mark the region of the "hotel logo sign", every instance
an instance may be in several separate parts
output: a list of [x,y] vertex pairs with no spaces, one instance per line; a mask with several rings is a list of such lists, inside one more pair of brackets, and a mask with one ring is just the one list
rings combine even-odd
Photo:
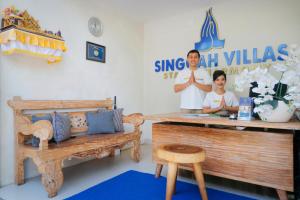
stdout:
[[206,17],[203,25],[201,30],[200,37],[200,42],[195,43],[195,49],[199,51],[208,51],[213,48],[224,48],[225,40],[220,40],[218,34],[218,27],[215,19],[212,13],[212,8],[210,8],[206,13]]
[[[237,74],[246,68],[250,70],[254,69],[259,66],[262,67],[270,67],[273,62],[283,61],[281,55],[288,55],[287,44],[282,43],[277,46],[267,45],[262,49],[254,48],[248,49],[248,48],[217,51],[210,51],[216,49],[223,49],[225,44],[225,39],[220,39],[218,29],[218,25],[212,13],[212,7],[206,12],[206,16],[200,32],[200,42],[197,41],[191,49],[194,48],[200,52],[201,52],[199,66],[200,68],[204,68],[209,71],[214,70],[214,67],[221,67],[226,73],[231,74]],[[188,67],[188,63],[184,57],[179,57],[173,58],[158,59],[154,61],[154,71],[157,73],[163,73],[163,78],[166,79],[170,78],[171,79],[176,78],[178,72]]]

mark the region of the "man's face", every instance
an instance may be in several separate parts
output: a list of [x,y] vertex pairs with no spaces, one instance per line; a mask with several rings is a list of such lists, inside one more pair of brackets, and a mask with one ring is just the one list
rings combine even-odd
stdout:
[[199,61],[199,58],[197,53],[190,53],[187,58],[187,60],[190,66],[194,67],[198,65]]

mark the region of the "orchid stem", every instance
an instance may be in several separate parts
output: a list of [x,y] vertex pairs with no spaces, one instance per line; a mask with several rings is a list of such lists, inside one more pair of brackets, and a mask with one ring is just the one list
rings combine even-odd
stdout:
[[282,77],[283,79],[283,76],[284,72],[282,72],[279,82],[280,84]]
[[[281,80],[283,77],[284,72],[282,72],[280,79],[278,83],[278,87],[277,87],[275,96],[280,98],[281,97],[282,87]],[[279,95],[278,93],[279,91]]]

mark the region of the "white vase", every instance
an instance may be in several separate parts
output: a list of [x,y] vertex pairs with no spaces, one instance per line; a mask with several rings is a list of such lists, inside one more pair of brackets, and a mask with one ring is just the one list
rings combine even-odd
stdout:
[[269,113],[258,113],[259,117],[264,121],[271,122],[287,122],[290,120],[294,113],[296,109],[295,106],[286,104],[282,101],[278,101],[278,106]]

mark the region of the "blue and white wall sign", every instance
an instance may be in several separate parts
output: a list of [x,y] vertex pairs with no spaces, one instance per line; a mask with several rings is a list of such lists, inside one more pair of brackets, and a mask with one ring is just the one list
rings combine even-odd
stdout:
[[[254,48],[250,51],[247,49],[228,51],[223,52],[222,54],[216,53],[204,55],[202,53],[200,61],[199,67],[210,68],[215,67],[219,67],[219,62],[220,56],[224,61],[225,65],[221,67],[229,67],[233,65],[237,66],[244,65],[272,62],[280,61],[284,60],[279,55],[288,55],[287,46],[286,44],[281,44],[274,49],[272,46],[266,46],[261,57],[258,56],[258,49]],[[178,58],[174,58],[159,60],[154,61],[154,68],[155,72],[159,72],[178,71],[182,70],[186,67],[188,67],[186,60],[182,57]]]
[[[279,55],[288,55],[287,44],[283,43],[275,47],[268,45],[263,49],[254,48],[250,49],[239,49],[228,51],[219,52],[219,53],[215,51],[210,53],[210,50],[217,48],[220,49],[224,48],[225,43],[225,39],[220,39],[218,30],[218,26],[216,20],[213,16],[211,7],[206,13],[206,17],[201,29],[200,36],[200,41],[195,43],[194,48],[198,50],[201,54],[200,58],[199,67],[210,69],[213,67],[219,67],[220,60],[221,61],[223,69],[229,68],[234,66],[237,67],[243,65],[243,67],[248,66],[252,64],[268,64],[279,61],[283,60]],[[185,58],[180,57],[178,58],[159,59],[154,61],[154,70],[156,73],[177,72],[189,67],[185,59]],[[175,78],[177,75],[173,76],[169,78]],[[163,76],[166,78],[166,75]]]

